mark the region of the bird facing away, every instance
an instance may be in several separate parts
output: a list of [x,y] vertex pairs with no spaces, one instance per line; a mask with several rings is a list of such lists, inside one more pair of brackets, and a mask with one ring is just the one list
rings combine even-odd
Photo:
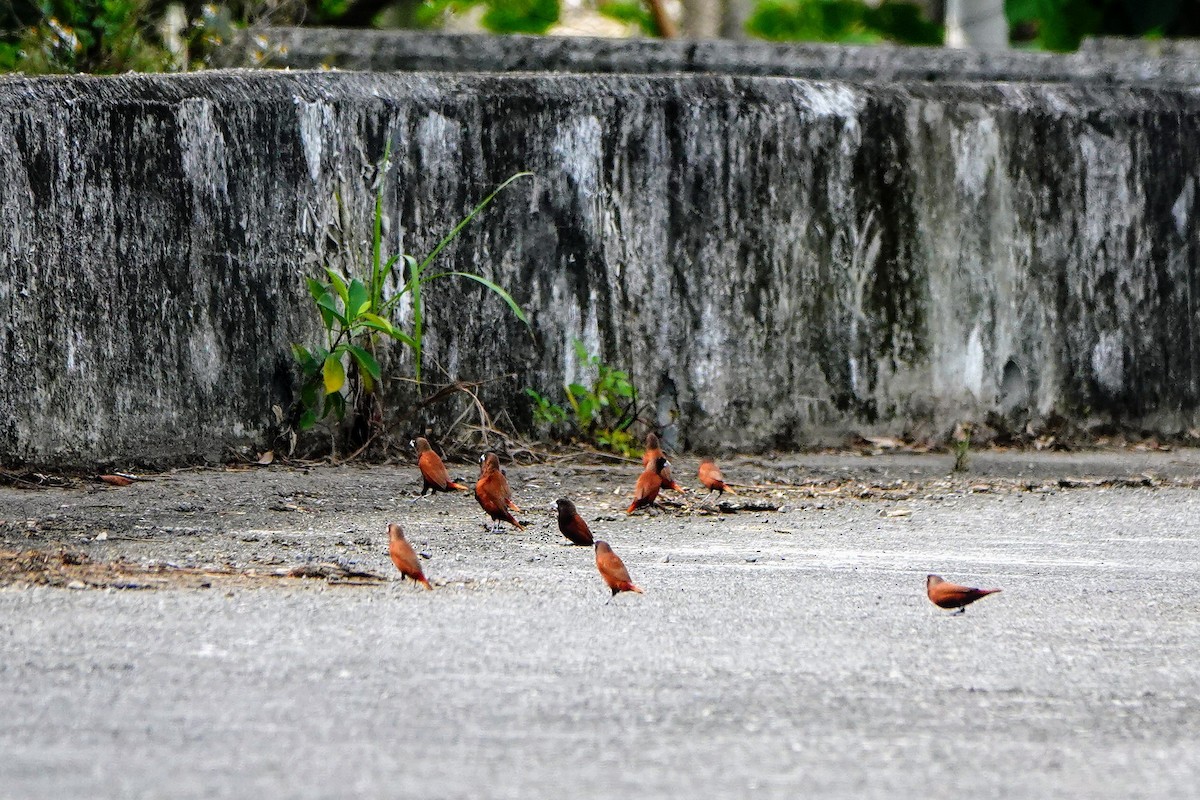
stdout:
[[636,485],[634,499],[627,510],[627,514],[632,514],[635,510],[654,504],[663,485],[662,473],[665,468],[669,467],[669,463],[666,458],[660,455],[655,462],[649,465],[639,477]]
[[[651,432],[646,435],[646,449],[643,455],[643,464],[644,468],[656,463],[659,458],[665,458],[657,435]],[[661,488],[677,491],[684,491],[673,479],[669,461],[665,468],[660,471]]]
[[493,453],[489,452],[480,457],[481,469],[480,476],[475,487],[475,496],[481,507],[493,520],[492,533],[497,532],[501,522],[508,522],[520,530],[524,530],[523,526],[514,518],[510,510],[521,511],[511,500],[511,491],[506,478],[500,468],[498,457]]
[[614,597],[621,592],[633,592],[641,594],[642,590],[633,583],[623,562],[615,553],[607,542],[599,540],[594,544],[597,569]]
[[719,496],[726,491],[736,494],[725,482],[722,474],[712,458],[704,458],[701,462],[698,473],[698,479],[703,486],[711,492],[716,491]]
[[578,512],[573,502],[565,498],[561,498],[556,501],[557,520],[560,532],[574,545],[591,546],[594,542],[592,534],[586,522]]
[[657,435],[651,432],[647,434],[645,442],[646,448],[642,458],[644,468],[649,466],[655,462],[658,458],[664,455],[661,449],[660,443]]
[[419,437],[409,443],[415,448],[418,455],[418,464],[423,482],[423,487],[419,496],[423,497],[428,490],[433,493],[463,490],[468,488],[452,481],[442,460],[431,447],[426,438]]
[[990,594],[997,593],[1001,589],[981,589],[968,587],[947,582],[939,576],[931,574],[927,576],[927,595],[932,603],[943,609],[958,609],[958,613],[965,613],[965,606]]
[[432,590],[432,587],[424,574],[417,554],[411,545],[406,539],[400,526],[395,523],[389,523],[388,527],[389,543],[389,554],[392,561],[402,576],[424,585],[426,589]]

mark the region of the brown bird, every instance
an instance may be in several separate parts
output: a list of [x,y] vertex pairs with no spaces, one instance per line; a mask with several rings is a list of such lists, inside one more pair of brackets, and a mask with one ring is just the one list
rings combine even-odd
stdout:
[[627,514],[632,514],[635,510],[654,504],[664,483],[662,476],[664,469],[670,466],[666,458],[660,455],[652,464],[648,465],[644,471],[639,477],[637,482],[633,501],[627,510]]
[[633,592],[641,594],[642,590],[632,583],[630,576],[622,560],[615,553],[607,542],[599,540],[595,542],[596,565],[601,576],[611,591],[613,597],[622,592]]
[[737,493],[725,483],[722,473],[712,458],[705,457],[701,462],[699,467],[698,476],[700,483],[711,492],[714,491],[718,492],[718,496],[726,491],[735,494]]
[[[648,467],[664,456],[657,435],[651,432],[646,435],[646,449],[643,455],[643,466]],[[662,488],[677,491],[684,491],[673,479],[669,461],[664,470],[659,473],[662,481]]]
[[573,502],[565,498],[561,498],[556,501],[557,520],[560,532],[574,545],[591,546],[594,542],[592,534],[587,524],[578,512]]
[[965,613],[965,606],[990,594],[1000,592],[1000,589],[978,589],[950,583],[945,581],[939,576],[931,574],[927,576],[927,595],[932,603],[944,609],[958,609],[957,613]]
[[423,497],[428,490],[433,493],[465,490],[467,487],[452,481],[442,460],[432,449],[426,438],[419,437],[410,442],[410,446],[414,447],[418,455],[418,464],[423,482],[423,486],[419,497]]
[[402,576],[424,585],[426,589],[432,590],[432,587],[424,574],[417,554],[405,537],[402,528],[397,523],[389,523],[388,527],[389,541],[389,554],[392,561]]
[[497,532],[501,522],[508,522],[521,530],[525,528],[511,515],[510,510],[521,511],[511,500],[511,490],[504,474],[501,470],[497,456],[489,452],[480,457],[481,473],[475,487],[475,497],[484,511],[493,519],[492,532]]

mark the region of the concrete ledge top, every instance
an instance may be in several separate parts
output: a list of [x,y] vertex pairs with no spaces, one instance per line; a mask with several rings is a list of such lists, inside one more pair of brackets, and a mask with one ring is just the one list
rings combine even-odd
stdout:
[[714,72],[724,74],[818,78],[863,81],[985,82],[998,81],[1175,85],[1200,86],[1200,59],[1184,56],[1160,57],[1134,49],[1122,51],[1091,50],[1068,55],[1014,50],[996,52],[943,48],[887,46],[851,46],[809,43],[775,43],[760,41],[619,39],[516,36],[307,28],[267,28],[245,33],[217,56],[220,66],[247,65],[251,51],[270,52],[269,65],[293,68],[331,67],[367,71],[436,71],[469,72],[555,71],[601,73]]
[[185,74],[128,74],[117,76],[0,76],[0,96],[11,111],[25,104],[42,105],[49,103],[122,104],[174,103],[197,97],[228,102],[315,101],[388,101],[392,99],[476,94],[513,101],[518,99],[563,100],[578,104],[616,95],[692,103],[714,103],[735,99],[740,103],[799,101],[818,114],[848,112],[869,98],[876,103],[910,99],[1032,110],[1057,116],[1084,112],[1144,113],[1184,113],[1200,110],[1200,87],[1119,86],[1098,84],[992,83],[955,82],[867,83],[760,76],[701,74],[644,75],[585,75],[561,73],[371,73],[313,70],[222,69]]

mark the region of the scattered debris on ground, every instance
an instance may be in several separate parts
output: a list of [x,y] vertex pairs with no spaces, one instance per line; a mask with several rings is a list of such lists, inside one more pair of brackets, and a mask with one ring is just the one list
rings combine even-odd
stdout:
[[20,551],[0,550],[0,585],[30,586],[43,585],[76,589],[108,588],[132,590],[136,589],[250,587],[287,581],[293,583],[304,580],[319,579],[329,584],[375,585],[388,580],[385,576],[331,562],[327,563],[261,568],[207,567],[186,567],[167,562],[136,563],[123,560],[96,561],[83,552],[60,548],[56,550],[29,549]]

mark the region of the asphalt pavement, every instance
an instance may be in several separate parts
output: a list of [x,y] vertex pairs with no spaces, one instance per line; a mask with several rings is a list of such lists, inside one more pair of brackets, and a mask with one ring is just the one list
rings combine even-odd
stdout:
[[[1135,482],[1146,470],[1186,477],[1197,458],[1170,455],[1102,457],[1081,467],[1028,456],[1041,483],[993,477],[945,483],[919,458],[831,460],[822,474],[868,474],[882,463],[914,480],[898,493],[870,495],[828,481],[795,500],[765,489],[744,496],[783,497],[782,511],[701,515],[676,506],[657,516],[624,516],[623,474],[509,467],[530,524],[526,532],[485,533],[469,496],[410,503],[393,485],[407,468],[257,473],[182,473],[118,492],[0,493],[0,543],[9,546],[74,546],[137,557],[139,536],[184,560],[253,563],[314,557],[350,559],[389,577],[382,585],[215,586],[209,589],[83,590],[13,584],[0,589],[0,798],[423,797],[431,798],[798,797],[1191,798],[1200,787],[1200,491],[1175,481]],[[542,506],[585,483],[579,505],[595,531],[610,541],[646,594],[608,598],[588,549],[566,546]],[[434,592],[391,578],[381,523],[400,518],[426,561]],[[1003,589],[956,616],[933,607],[923,593],[930,571],[954,582]],[[1123,478],[1056,485],[1048,476],[1085,474]],[[373,494],[374,502],[342,503],[350,487]],[[207,513],[218,523],[168,522]],[[96,524],[121,534],[95,541]],[[263,508],[239,518],[238,501]],[[296,509],[267,513],[282,498]]]

